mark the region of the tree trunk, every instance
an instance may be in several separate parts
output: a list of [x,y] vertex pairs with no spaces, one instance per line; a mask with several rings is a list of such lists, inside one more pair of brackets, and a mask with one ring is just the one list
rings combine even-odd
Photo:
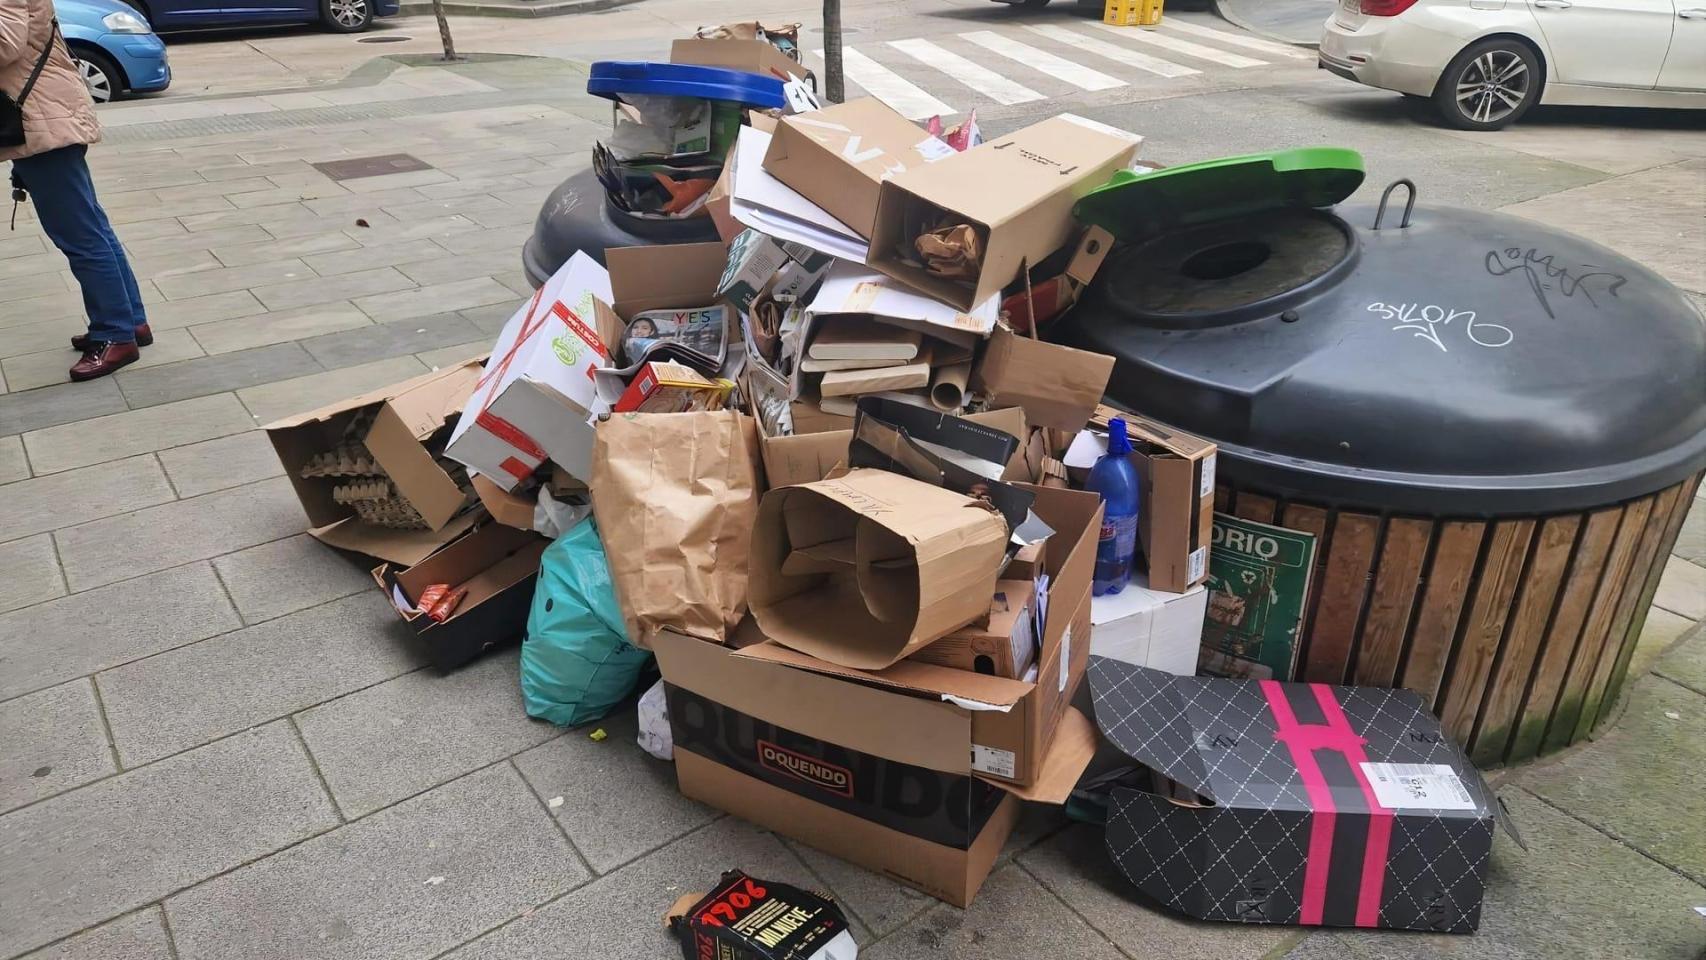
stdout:
[[832,103],[840,103],[845,101],[842,53],[842,28],[840,0],[823,0],[825,78],[824,101]]
[[433,0],[432,5],[439,31],[443,48],[444,60],[448,62],[455,62],[458,58],[456,54],[452,36],[443,4],[443,0]]

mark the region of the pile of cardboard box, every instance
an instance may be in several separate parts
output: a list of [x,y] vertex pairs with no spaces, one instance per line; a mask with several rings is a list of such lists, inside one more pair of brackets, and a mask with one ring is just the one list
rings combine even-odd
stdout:
[[[655,652],[681,792],[963,906],[972,899],[1017,821],[1020,800],[1101,805],[1112,854],[1136,885],[1181,911],[1223,919],[1473,929],[1496,803],[1460,751],[1415,703],[1397,709],[1350,689],[1197,679],[1216,481],[1215,444],[1100,405],[1115,359],[1047,342],[1047,327],[1093,279],[1112,237],[1073,221],[1075,200],[1135,163],[1140,137],[1064,114],[960,151],[871,99],[778,115],[748,110],[702,215],[716,219],[722,241],[577,252],[511,317],[484,362],[460,366],[269,427],[320,540],[383,560],[374,577],[442,665],[452,666],[521,634],[544,545],[593,505],[632,643]],[[1125,417],[1141,482],[1142,572],[1124,592],[1090,597],[1104,504],[1081,487],[1114,415]],[[790,74],[796,64],[759,30],[679,42],[674,59]],[[1444,895],[1406,881],[1447,841],[1465,861]],[[425,615],[419,601],[437,585],[467,592],[447,619]],[[1388,872],[1414,903],[1384,904],[1375,880]],[[1079,784],[1100,742],[1117,769]],[[373,491],[410,521],[364,504]],[[377,486],[339,492],[346,473]],[[1433,819],[1405,815],[1404,792]],[[1337,866],[1356,859],[1360,883]]]

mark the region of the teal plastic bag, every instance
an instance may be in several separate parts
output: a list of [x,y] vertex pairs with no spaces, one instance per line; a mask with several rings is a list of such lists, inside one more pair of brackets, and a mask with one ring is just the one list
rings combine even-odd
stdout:
[[521,654],[520,679],[527,715],[563,726],[583,724],[603,717],[636,687],[641,673],[653,656],[629,643],[595,522],[589,518],[556,540],[544,552]]

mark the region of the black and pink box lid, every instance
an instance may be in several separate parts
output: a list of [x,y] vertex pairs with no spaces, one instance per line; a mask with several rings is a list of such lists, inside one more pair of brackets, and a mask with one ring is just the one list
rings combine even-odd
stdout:
[[1144,893],[1189,916],[1223,921],[1469,932],[1477,929],[1496,822],[1519,841],[1495,794],[1415,692],[1398,689],[1177,676],[1092,656],[1088,670],[1098,726],[1111,744],[1158,775],[1152,788],[1137,778],[1125,778],[1110,791],[1105,843],[1118,868]]

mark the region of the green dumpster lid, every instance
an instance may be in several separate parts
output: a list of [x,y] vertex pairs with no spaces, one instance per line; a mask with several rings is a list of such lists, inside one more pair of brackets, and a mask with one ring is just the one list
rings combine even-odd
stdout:
[[1110,182],[1086,195],[1075,205],[1074,214],[1080,221],[1103,227],[1121,241],[1134,242],[1180,228],[1288,206],[1329,207],[1345,199],[1359,187],[1365,177],[1362,156],[1352,149],[1333,147],[1312,147],[1216,159],[1143,173],[1119,171]]

